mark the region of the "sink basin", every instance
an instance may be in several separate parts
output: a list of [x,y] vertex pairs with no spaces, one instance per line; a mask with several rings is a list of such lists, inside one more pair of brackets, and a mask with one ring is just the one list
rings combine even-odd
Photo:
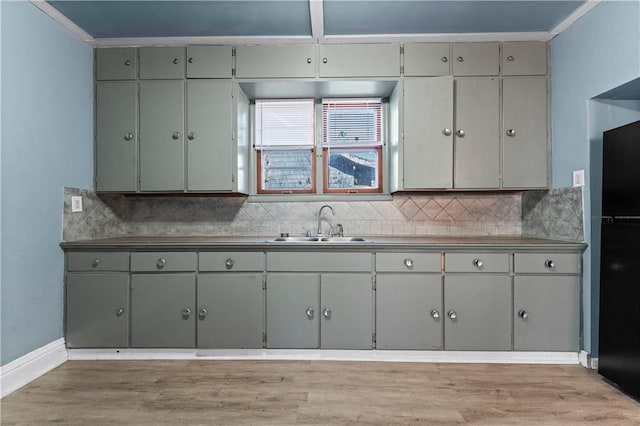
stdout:
[[308,243],[312,242],[325,243],[338,243],[361,242],[369,242],[371,241],[361,237],[341,237],[319,236],[301,237],[277,237],[266,241],[268,242],[295,243]]

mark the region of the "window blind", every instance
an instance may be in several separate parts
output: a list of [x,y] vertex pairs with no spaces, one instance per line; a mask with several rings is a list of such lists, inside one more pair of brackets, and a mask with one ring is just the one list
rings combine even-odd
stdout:
[[314,99],[303,99],[299,100],[255,100],[255,149],[313,149],[315,139],[314,118]]
[[322,103],[323,113],[323,142],[325,146],[357,147],[382,145],[382,127],[381,123],[382,103],[381,98],[366,98],[364,99],[323,99]]

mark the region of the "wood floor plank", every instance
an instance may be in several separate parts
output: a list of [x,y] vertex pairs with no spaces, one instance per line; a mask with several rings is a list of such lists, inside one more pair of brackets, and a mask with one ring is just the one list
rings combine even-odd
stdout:
[[337,425],[343,424],[526,425],[640,425],[640,404],[604,382],[596,373],[578,366],[490,364],[459,364],[312,361],[70,361],[3,399],[0,404],[2,425],[43,425],[47,424],[82,425],[175,425],[248,424],[271,425],[318,424]]

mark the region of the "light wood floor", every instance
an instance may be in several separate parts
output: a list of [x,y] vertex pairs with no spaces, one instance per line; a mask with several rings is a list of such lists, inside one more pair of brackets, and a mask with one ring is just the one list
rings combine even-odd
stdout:
[[547,425],[640,425],[640,404],[605,383],[595,372],[576,366],[358,362],[281,361],[69,361],[1,401],[1,425],[42,425],[54,423],[68,425],[132,424],[137,425],[284,424],[478,424],[495,425],[518,424]]

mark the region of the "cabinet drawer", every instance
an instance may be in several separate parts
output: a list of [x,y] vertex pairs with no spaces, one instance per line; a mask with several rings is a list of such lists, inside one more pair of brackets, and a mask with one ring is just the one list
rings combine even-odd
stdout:
[[129,271],[129,252],[67,252],[67,271]]
[[199,254],[199,271],[263,271],[264,267],[264,254],[260,252],[204,252]]
[[187,78],[231,78],[233,65],[232,46],[191,46],[187,48]]
[[267,271],[288,271],[341,272],[371,271],[372,267],[372,253],[348,252],[274,252],[272,253],[267,253]]
[[376,271],[383,272],[441,272],[441,255],[438,253],[417,253],[376,253]]
[[135,272],[138,271],[196,271],[196,253],[190,252],[135,252],[131,254],[131,270]]
[[502,59],[502,71],[503,75],[543,75],[547,74],[547,44],[544,42],[528,41],[530,42],[511,42],[503,44]]
[[236,49],[236,78],[286,78],[315,77],[316,48],[312,45],[303,45],[301,46],[238,46]]
[[452,56],[452,62],[453,74],[457,76],[487,76],[499,74],[499,43],[462,43],[453,45]]
[[580,268],[581,258],[580,254],[574,253],[516,253],[514,256],[514,271],[517,273],[542,273],[551,274],[555,273],[580,274]]
[[102,48],[96,50],[96,80],[135,80],[137,75],[137,57],[135,48]]
[[409,43],[404,45],[404,76],[438,76],[450,74],[450,45],[447,43]]
[[140,49],[140,79],[182,79],[185,75],[185,47],[146,47]]
[[450,272],[485,272],[492,273],[509,272],[509,254],[503,253],[483,253],[453,253],[445,255],[445,271]]
[[398,44],[359,44],[352,45],[348,44],[319,45],[319,77],[373,77],[400,76],[400,49]]

